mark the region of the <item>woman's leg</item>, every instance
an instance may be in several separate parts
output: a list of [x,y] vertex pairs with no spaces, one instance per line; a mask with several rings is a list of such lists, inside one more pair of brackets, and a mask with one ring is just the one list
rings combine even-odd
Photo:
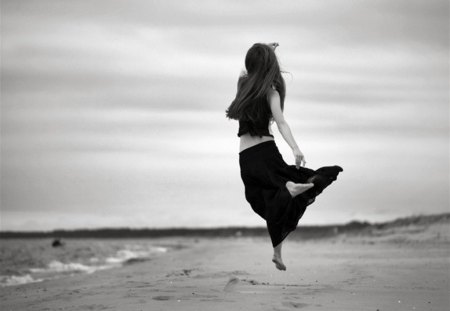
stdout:
[[290,193],[292,197],[295,197],[300,194],[308,190],[313,187],[314,187],[314,184],[312,183],[295,183],[291,181],[287,181],[289,182],[286,182],[286,187]]
[[274,247],[274,253],[272,261],[275,263],[277,269],[282,270],[286,270],[286,267],[283,262],[282,259],[281,253],[282,243],[281,243]]

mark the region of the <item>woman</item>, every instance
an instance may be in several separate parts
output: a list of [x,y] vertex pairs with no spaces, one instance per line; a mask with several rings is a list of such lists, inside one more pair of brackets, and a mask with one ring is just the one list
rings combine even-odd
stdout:
[[[330,184],[336,179],[339,172],[343,171],[341,167],[337,166],[324,167],[314,170],[304,167],[306,163],[304,154],[300,150],[283,115],[285,92],[285,85],[275,53],[276,43],[266,44],[256,43],[248,50],[245,60],[246,72],[238,79],[238,90],[235,98],[226,111],[226,117],[239,121],[240,150],[239,155],[241,177],[245,187],[245,196],[254,211],[266,220],[268,230],[274,250],[273,260],[278,270],[286,270],[281,253],[282,243],[289,233],[295,229],[307,206],[314,202],[316,197]],[[269,125],[273,119],[276,123],[278,128],[284,139],[291,148],[294,156],[296,165],[289,165],[285,163],[277,148]]]

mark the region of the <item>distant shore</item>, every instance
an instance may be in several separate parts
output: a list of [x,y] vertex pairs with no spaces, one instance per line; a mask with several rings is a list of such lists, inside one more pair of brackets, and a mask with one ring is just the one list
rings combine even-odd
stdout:
[[[42,231],[0,231],[0,239],[17,238],[152,238],[175,237],[255,237],[268,235],[266,227],[220,227],[218,228],[141,228],[137,229],[129,228],[109,228],[87,229],[64,230]],[[380,223],[373,223],[357,221],[353,221],[346,224],[326,225],[321,225],[315,226],[299,224],[298,228],[290,236],[291,239],[310,239],[332,237],[341,234],[371,234],[377,231],[395,227],[406,226],[421,226],[450,221],[450,213],[443,213],[444,214],[410,216]]]

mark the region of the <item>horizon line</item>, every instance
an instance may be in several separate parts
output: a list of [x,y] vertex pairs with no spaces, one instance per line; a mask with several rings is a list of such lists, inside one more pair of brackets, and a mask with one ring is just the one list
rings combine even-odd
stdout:
[[[24,234],[37,233],[43,234],[48,233],[62,232],[99,231],[104,231],[108,230],[115,231],[121,230],[138,231],[159,231],[182,230],[192,231],[199,230],[215,230],[238,229],[256,229],[267,228],[263,225],[257,226],[241,226],[228,226],[198,227],[188,227],[184,226],[176,227],[108,227],[82,228],[76,228],[70,229],[58,228],[46,230],[4,230],[0,229],[0,234],[7,233],[26,233]],[[365,220],[353,220],[343,223],[319,224],[312,224],[298,225],[298,227],[335,227],[346,226],[352,224],[377,225],[387,224],[402,220],[405,220],[419,218],[450,218],[450,211],[445,213],[429,214],[413,214],[409,216],[398,217],[391,220],[379,222],[373,222]]]

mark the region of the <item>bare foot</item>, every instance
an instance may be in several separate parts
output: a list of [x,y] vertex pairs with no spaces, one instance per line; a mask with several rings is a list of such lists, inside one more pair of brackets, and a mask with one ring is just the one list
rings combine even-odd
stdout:
[[274,255],[272,259],[272,262],[274,262],[276,266],[277,269],[284,271],[286,270],[286,267],[282,261],[281,257],[279,257],[275,255]]
[[290,193],[292,197],[294,197],[312,188],[315,185],[312,183],[304,183],[306,184],[295,183],[291,181],[289,181],[286,183],[286,187]]

